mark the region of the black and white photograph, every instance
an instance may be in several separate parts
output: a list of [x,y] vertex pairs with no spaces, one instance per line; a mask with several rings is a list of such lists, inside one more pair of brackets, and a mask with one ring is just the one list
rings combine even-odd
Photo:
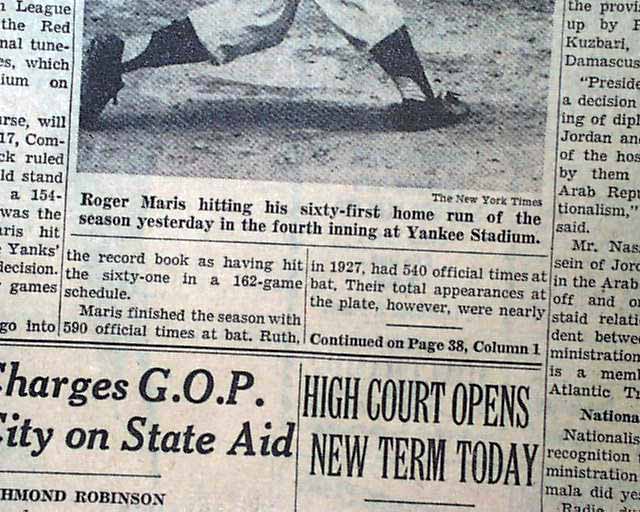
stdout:
[[95,0],[85,5],[78,172],[233,179],[302,183],[534,192],[542,189],[554,2],[550,0],[178,0],[169,3],[156,0]]

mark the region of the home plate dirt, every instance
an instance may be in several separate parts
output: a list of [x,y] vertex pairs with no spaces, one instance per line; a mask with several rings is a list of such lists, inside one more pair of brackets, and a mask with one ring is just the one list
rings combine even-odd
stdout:
[[[401,0],[414,41],[435,89],[456,91],[472,107],[472,117],[455,126],[415,133],[394,132],[388,112],[399,99],[395,88],[364,52],[357,51],[324,17],[311,0],[303,0],[292,29],[282,45],[220,67],[198,64],[141,70],[125,76],[126,87],[119,93],[118,104],[106,107],[100,130],[80,133],[78,171],[385,186],[499,190],[519,192],[537,191],[541,186],[545,137],[553,3],[540,1]],[[85,3],[85,45],[97,33],[113,32],[123,37],[157,29],[182,16],[205,1],[97,0]]]

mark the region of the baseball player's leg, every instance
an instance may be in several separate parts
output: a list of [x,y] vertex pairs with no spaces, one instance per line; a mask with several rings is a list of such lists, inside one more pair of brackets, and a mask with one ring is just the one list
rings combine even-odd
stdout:
[[315,0],[330,21],[351,41],[357,46],[369,49],[389,35],[405,25],[403,13],[397,5],[394,0]]
[[281,42],[292,24],[299,0],[220,0],[191,12],[187,18],[177,21],[148,35],[122,40],[113,34],[93,40],[84,71],[80,116],[81,126],[89,128],[95,126],[99,116],[108,102],[113,99],[124,85],[121,75],[142,68],[209,61],[217,65],[227,63],[239,57],[274,46]]
[[150,34],[124,40],[122,71],[126,73],[147,67],[160,67],[169,65],[194,63],[208,60],[212,57],[198,37],[189,18],[177,20],[168,25]]
[[220,64],[225,64],[241,56],[257,52],[277,45],[282,42],[293,22],[300,0],[221,0],[192,11],[189,16],[197,34],[212,56],[213,61]]
[[414,47],[401,11],[394,0],[315,0],[327,16],[355,46],[368,49],[374,60],[393,79],[402,99],[402,107],[397,113],[397,123],[399,128],[407,130],[418,130],[454,122],[468,113],[467,107],[452,94],[436,97],[427,78],[422,64]]
[[216,65],[225,64],[241,56],[253,53],[280,44],[293,22],[299,0],[220,0],[194,10],[187,17],[153,33],[145,44],[141,37],[125,41],[124,54],[124,71],[128,72],[143,67],[153,67],[209,60]]

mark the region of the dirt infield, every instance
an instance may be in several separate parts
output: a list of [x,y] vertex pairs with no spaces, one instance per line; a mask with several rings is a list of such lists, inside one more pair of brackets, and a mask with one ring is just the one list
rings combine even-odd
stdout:
[[[222,67],[201,64],[140,71],[125,76],[126,88],[120,93],[118,106],[107,106],[101,131],[80,133],[79,171],[170,175],[383,186],[533,191],[540,187],[542,176],[553,3],[535,1],[401,0],[412,35],[435,88],[457,91],[472,106],[473,116],[462,125],[419,133],[397,133],[389,125],[388,107],[399,100],[394,87],[366,55],[354,49],[324,17],[311,0],[303,0],[293,28],[282,45]],[[86,3],[85,43],[98,32],[114,32],[124,37],[160,27],[206,1],[95,0]]]

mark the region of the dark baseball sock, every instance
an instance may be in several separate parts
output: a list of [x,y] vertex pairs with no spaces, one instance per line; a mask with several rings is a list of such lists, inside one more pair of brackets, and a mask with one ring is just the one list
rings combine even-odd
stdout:
[[[152,33],[145,47],[141,53],[123,63],[123,72],[128,72],[143,68],[211,61],[212,57],[208,51],[200,41],[189,18],[175,21],[168,26]],[[125,52],[127,52],[127,41],[125,41]],[[133,40],[129,42],[133,47]]]
[[427,78],[422,64],[412,43],[407,27],[403,26],[372,47],[370,51],[375,61],[393,80],[403,99],[409,99],[425,101],[433,100],[434,94]]

